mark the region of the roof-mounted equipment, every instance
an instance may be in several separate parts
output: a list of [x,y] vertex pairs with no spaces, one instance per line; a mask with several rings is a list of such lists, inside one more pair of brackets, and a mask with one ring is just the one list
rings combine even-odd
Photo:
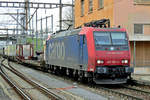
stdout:
[[106,28],[110,28],[110,20],[108,19],[103,19],[95,21],[94,21],[87,23],[84,24],[85,27],[93,27]]

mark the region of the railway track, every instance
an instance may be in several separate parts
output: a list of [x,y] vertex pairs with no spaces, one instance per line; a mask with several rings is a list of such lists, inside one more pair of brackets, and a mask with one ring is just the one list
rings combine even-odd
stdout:
[[[150,100],[150,83],[148,83],[137,81],[134,80],[134,82],[129,84],[121,85],[119,85],[119,88],[117,84],[115,87],[111,87],[101,86],[97,85],[93,87],[93,84],[92,87],[93,89],[97,89],[98,91],[106,93],[105,95],[110,95],[108,96],[112,95],[111,96],[126,100]],[[87,85],[88,87],[90,86],[88,85]]]
[[101,90],[99,91],[102,91],[106,93],[108,95],[110,95],[116,98],[122,99],[125,100],[143,100],[143,99],[134,95],[132,95],[129,93],[122,92],[122,90],[119,91],[118,89],[112,89],[104,87],[99,87],[97,88]]
[[[12,66],[11,66],[9,62],[8,65],[9,66],[4,65],[3,63],[4,59],[1,64],[1,72],[1,76],[3,73],[3,77],[7,77],[6,76],[8,77],[4,79],[6,79],[10,80],[10,79],[7,75],[7,72],[6,74],[4,70],[4,69],[5,68],[14,74],[21,78],[21,79],[25,81],[29,84],[34,88],[35,88],[39,91],[44,95],[50,99],[53,100],[64,100],[64,98],[55,93],[47,88],[36,82],[32,80],[31,80],[24,75],[18,71]],[[23,90],[24,89],[20,89],[22,88],[18,86],[20,85],[16,85],[14,86],[14,83],[17,83],[15,82],[12,82],[12,79],[11,82],[12,83],[8,83],[11,84],[14,88],[15,87],[16,92],[20,94],[18,95],[22,96],[20,97],[26,100],[33,100],[33,96],[35,95],[31,95]],[[4,67],[3,69],[2,67]]]
[[144,88],[144,86],[121,86],[127,89],[129,89],[135,91],[141,92],[141,94],[149,95],[150,97],[150,90]]
[[27,100],[32,100],[32,98],[25,92],[24,92],[22,88],[11,79],[10,78],[4,71],[3,67],[2,69],[2,64],[0,67],[0,73],[1,75],[6,81],[16,92],[17,94],[18,92],[18,94],[22,99]]
[[150,92],[150,82],[146,82],[142,81],[134,80],[132,84],[128,85],[138,89],[148,91]]
[[134,81],[134,85],[132,82],[132,84],[116,85],[112,87],[113,86],[96,86],[97,89],[100,89],[100,91],[103,91],[109,94],[109,95],[116,96],[124,100],[150,100],[150,84],[137,81]]

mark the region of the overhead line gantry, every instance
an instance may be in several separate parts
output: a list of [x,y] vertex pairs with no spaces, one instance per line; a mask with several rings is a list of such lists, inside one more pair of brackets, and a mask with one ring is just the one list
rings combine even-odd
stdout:
[[[37,9],[35,8],[48,9],[59,8],[61,5],[61,7],[72,6],[70,7],[75,6],[71,4],[67,4],[53,3],[47,3],[33,2],[28,2],[28,6],[29,8],[33,8]],[[14,2],[4,1],[0,1],[0,7],[7,7],[20,8],[25,8],[26,4],[26,2]]]

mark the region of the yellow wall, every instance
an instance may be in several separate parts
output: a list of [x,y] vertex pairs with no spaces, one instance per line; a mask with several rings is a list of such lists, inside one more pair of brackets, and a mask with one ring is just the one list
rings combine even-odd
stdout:
[[93,11],[89,13],[88,10],[89,12],[88,1],[90,0],[84,0],[84,14],[85,15],[81,16],[81,0],[75,0],[75,28],[81,26],[85,23],[95,20],[99,20],[105,18],[106,18],[110,19],[111,25],[114,25],[113,15],[114,13],[114,0],[104,0],[104,7],[100,9],[98,7],[98,0],[93,0]]
[[146,24],[148,25],[144,25],[144,35],[150,35],[150,24]]

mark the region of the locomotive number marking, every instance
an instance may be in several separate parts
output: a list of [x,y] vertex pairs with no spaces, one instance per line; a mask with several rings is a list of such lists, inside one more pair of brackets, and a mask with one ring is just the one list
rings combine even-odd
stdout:
[[65,49],[64,42],[52,42],[54,43],[50,43],[49,46],[49,59],[62,59],[62,61],[65,57]]

